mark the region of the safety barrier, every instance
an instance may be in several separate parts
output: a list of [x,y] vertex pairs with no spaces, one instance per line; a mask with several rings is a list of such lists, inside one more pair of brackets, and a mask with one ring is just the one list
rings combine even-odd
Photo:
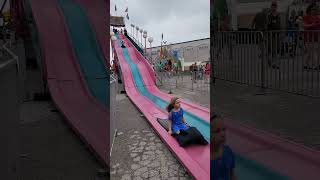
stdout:
[[127,34],[127,36],[126,36],[133,44],[138,50],[142,55],[144,54],[143,45],[136,39],[131,35]]
[[212,42],[213,78],[236,82],[263,88],[269,88],[304,95],[318,97],[320,96],[320,53],[319,49],[320,45],[320,31],[274,31],[262,32],[256,31],[246,32],[239,31],[235,32],[214,32]]
[[210,75],[207,75],[203,72],[192,72],[188,71],[184,72],[164,71],[161,72],[159,71],[156,72],[157,76],[157,83],[158,85],[169,86],[170,90],[170,92],[173,88],[180,89],[185,89],[193,91],[204,91],[209,92],[210,90]]

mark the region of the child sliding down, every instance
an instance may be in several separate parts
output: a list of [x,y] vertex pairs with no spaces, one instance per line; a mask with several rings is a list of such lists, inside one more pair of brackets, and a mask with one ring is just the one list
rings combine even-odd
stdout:
[[169,113],[168,132],[169,134],[174,136],[181,147],[185,147],[194,144],[207,145],[208,143],[204,138],[200,132],[194,127],[190,127],[186,122],[185,118],[184,117],[184,111],[180,106],[180,102],[179,98],[174,97],[171,101],[167,108],[167,110]]
[[167,110],[169,113],[169,128],[168,133],[171,134],[180,134],[181,130],[185,131],[186,130],[189,128],[183,115],[184,115],[184,112],[182,108],[180,108],[180,101],[177,97],[173,97],[175,98],[172,98],[170,103],[167,108]]

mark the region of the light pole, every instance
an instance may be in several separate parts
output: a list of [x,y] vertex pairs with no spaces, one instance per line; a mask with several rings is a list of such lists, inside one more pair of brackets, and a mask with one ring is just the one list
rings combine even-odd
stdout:
[[163,41],[164,46],[163,48],[163,52],[162,53],[164,58],[164,53],[166,49],[166,42],[168,41]]
[[140,31],[141,37],[141,43],[142,47],[140,48],[143,48],[143,44],[142,37],[143,29],[141,27]]
[[150,44],[150,62],[152,62],[152,47],[151,43],[153,42],[153,38],[151,36],[150,38],[149,36],[148,41]]
[[147,36],[147,32],[146,29],[143,33],[143,36],[145,40],[145,58],[146,56],[146,52],[147,54],[146,49],[146,40]]
[[136,34],[136,39],[138,39],[138,34],[139,28],[140,27],[136,26],[136,31],[137,29]]

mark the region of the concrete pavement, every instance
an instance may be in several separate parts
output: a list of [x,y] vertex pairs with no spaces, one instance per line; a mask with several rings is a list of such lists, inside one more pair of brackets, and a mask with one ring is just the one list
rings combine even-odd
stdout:
[[320,150],[320,123],[319,118],[320,114],[319,110],[320,102],[320,98],[313,98],[269,89],[265,91],[265,95],[256,95],[260,93],[259,88],[249,86],[220,80],[216,80],[216,84],[212,86],[212,96],[211,101],[213,109],[217,112],[233,120],[242,122],[249,124],[258,128],[275,134],[286,139],[294,141],[316,149]]

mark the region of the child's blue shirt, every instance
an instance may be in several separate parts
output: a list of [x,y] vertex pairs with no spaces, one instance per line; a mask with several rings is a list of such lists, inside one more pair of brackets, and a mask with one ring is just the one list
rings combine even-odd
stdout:
[[210,163],[210,174],[211,180],[230,180],[231,178],[230,176],[232,171],[235,167],[235,159],[234,155],[232,151],[229,146],[224,145],[223,150],[223,155],[220,157],[214,160],[211,160]]
[[172,110],[169,114],[169,118],[172,122],[172,132],[175,133],[178,131],[183,130],[187,130],[188,128],[188,126],[183,122],[183,118],[184,112],[182,108],[180,108],[180,110],[176,112]]

